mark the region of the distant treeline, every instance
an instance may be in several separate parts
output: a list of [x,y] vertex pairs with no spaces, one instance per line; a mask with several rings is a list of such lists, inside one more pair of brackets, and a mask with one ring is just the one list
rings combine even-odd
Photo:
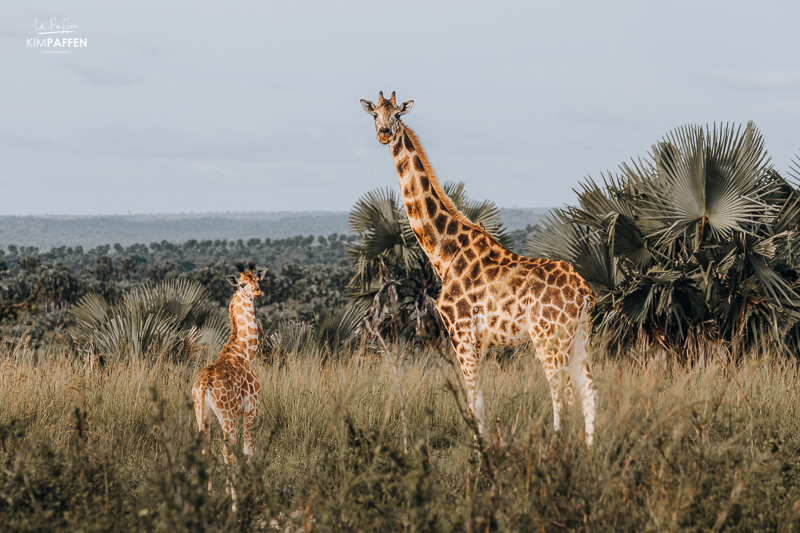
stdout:
[[[119,243],[125,247],[138,242],[159,242],[165,239],[171,242],[185,242],[192,239],[229,240],[258,238],[285,239],[300,234],[327,235],[333,232],[341,234],[349,232],[347,211],[335,212],[314,211],[309,212],[201,213],[150,215],[78,216],[0,216],[0,249],[5,249],[10,244],[36,246],[43,250],[62,245],[91,248],[107,243]],[[523,229],[540,221],[548,210],[544,208],[523,209],[501,209],[503,224],[508,230]]]
[[[235,273],[234,263],[253,261],[270,269],[262,285],[264,293],[257,306],[258,317],[266,331],[282,320],[310,321],[322,310],[347,304],[345,289],[353,274],[345,250],[346,243],[356,241],[357,236],[332,233],[325,236],[298,236],[282,239],[191,239],[179,244],[163,240],[148,244],[138,243],[127,246],[107,244],[86,249],[82,246],[58,246],[42,252],[38,247],[11,245],[0,251],[0,336],[18,338],[26,331],[35,342],[54,335],[77,321],[67,310],[85,295],[94,292],[113,302],[131,288],[144,283],[156,283],[175,278],[186,278],[201,282],[221,308],[228,304],[234,290],[224,277]],[[521,249],[529,230],[512,231],[516,250]]]
[[6,248],[8,244],[22,243],[46,249],[63,245],[74,247],[80,245],[90,248],[107,243],[119,243],[125,247],[138,242],[159,242],[165,239],[171,242],[184,242],[191,239],[202,240],[242,239],[259,238],[284,239],[297,235],[343,233],[348,231],[347,212],[228,213],[179,214],[163,215],[66,216],[54,216],[0,217],[0,248]]

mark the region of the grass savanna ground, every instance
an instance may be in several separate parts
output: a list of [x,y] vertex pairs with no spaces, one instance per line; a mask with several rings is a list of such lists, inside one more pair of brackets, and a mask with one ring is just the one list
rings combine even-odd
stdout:
[[[750,360],[734,366],[672,367],[595,359],[594,370],[599,391],[598,434],[593,448],[585,448],[579,409],[572,409],[561,433],[553,432],[548,387],[539,364],[524,347],[505,359],[488,359],[483,365],[483,382],[490,419],[483,456],[479,452],[448,385],[453,370],[436,355],[400,357],[399,370],[409,424],[409,452],[403,453],[401,420],[391,368],[368,349],[322,363],[315,352],[259,358],[255,367],[262,384],[254,460],[235,465],[240,509],[234,514],[225,491],[226,470],[221,459],[221,430],[213,427],[214,457],[203,460],[189,398],[190,385],[202,363],[178,365],[167,360],[110,360],[102,371],[87,376],[80,361],[55,344],[36,353],[17,343],[4,346],[0,357],[0,520],[4,530],[165,531],[271,530],[292,531],[548,531],[571,530],[604,531],[792,531],[800,528],[800,371],[795,363],[782,358]],[[214,489],[206,491],[209,475]]]

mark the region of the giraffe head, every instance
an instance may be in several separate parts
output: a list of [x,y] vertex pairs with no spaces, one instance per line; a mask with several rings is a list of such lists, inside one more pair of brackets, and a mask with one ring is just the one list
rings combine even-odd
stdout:
[[232,275],[226,277],[230,284],[238,288],[237,292],[243,297],[249,299],[259,298],[261,294],[259,283],[265,276],[268,268],[259,269],[254,274],[255,263],[251,261],[248,266],[250,270],[246,270],[242,263],[235,264],[240,273],[239,277]]
[[395,100],[395,92],[392,92],[391,99],[385,99],[381,90],[379,97],[379,102],[377,107],[373,102],[361,99],[361,103],[366,112],[374,116],[378,140],[383,144],[388,144],[394,137],[400,129],[400,117],[410,111],[413,105],[413,100],[405,102],[397,106]]

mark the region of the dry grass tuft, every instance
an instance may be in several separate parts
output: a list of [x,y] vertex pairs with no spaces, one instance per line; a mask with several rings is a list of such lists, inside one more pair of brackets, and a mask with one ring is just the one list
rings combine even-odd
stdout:
[[476,454],[472,438],[446,385],[450,370],[433,355],[402,358],[399,368],[409,422],[409,454],[402,454],[402,430],[391,371],[386,362],[365,351],[321,364],[314,354],[302,354],[255,365],[262,387],[259,419],[254,430],[256,454],[253,464],[239,464],[242,504],[238,515],[232,515],[223,490],[205,492],[207,475],[223,488],[219,426],[212,429],[216,457],[207,462],[201,456],[189,400],[191,383],[202,364],[178,365],[165,360],[111,363],[89,375],[81,362],[56,345],[37,354],[23,344],[0,346],[0,491],[0,521],[18,529],[109,528],[192,530],[260,529],[269,525],[327,530],[464,529],[713,530],[795,530],[800,524],[800,430],[797,364],[783,359],[752,360],[735,367],[665,368],[618,361],[596,362],[593,369],[599,391],[598,432],[594,448],[585,449],[579,409],[569,409],[564,431],[554,434],[547,385],[538,362],[523,349],[507,361],[487,360],[483,366],[483,386],[491,427],[486,439],[493,472],[486,474]]

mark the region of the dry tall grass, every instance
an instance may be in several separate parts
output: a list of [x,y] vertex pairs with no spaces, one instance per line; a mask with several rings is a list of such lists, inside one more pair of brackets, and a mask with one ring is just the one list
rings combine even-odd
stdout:
[[[547,384],[537,361],[523,349],[508,361],[487,360],[483,366],[483,387],[491,426],[487,435],[489,472],[482,464],[447,384],[453,370],[433,356],[407,357],[399,364],[413,450],[402,454],[402,431],[390,367],[369,352],[322,364],[310,353],[255,364],[261,384],[260,413],[254,432],[256,455],[252,465],[240,465],[244,499],[253,505],[243,514],[231,515],[223,493],[203,494],[198,472],[207,468],[218,481],[226,474],[220,462],[203,463],[197,452],[196,430],[189,402],[190,385],[201,365],[180,366],[162,359],[154,362],[113,362],[89,376],[78,361],[56,346],[37,354],[18,344],[0,349],[0,429],[0,461],[6,466],[0,485],[0,522],[65,527],[86,523],[103,524],[102,514],[111,529],[130,518],[130,528],[167,528],[192,530],[202,515],[206,529],[257,528],[271,523],[323,530],[447,529],[726,530],[795,530],[800,524],[800,396],[797,364],[781,359],[753,360],[730,369],[713,365],[703,368],[646,368],[631,362],[594,361],[599,398],[596,445],[585,449],[579,409],[573,409],[561,434],[554,433]],[[88,451],[114,483],[98,482],[97,494],[115,494],[128,503],[95,508],[102,497],[76,491],[52,463],[72,464],[82,475]],[[85,509],[64,517],[63,509],[38,492],[54,488],[84,502]],[[217,425],[211,433],[219,457],[221,433]],[[76,408],[86,415],[78,425]]]

